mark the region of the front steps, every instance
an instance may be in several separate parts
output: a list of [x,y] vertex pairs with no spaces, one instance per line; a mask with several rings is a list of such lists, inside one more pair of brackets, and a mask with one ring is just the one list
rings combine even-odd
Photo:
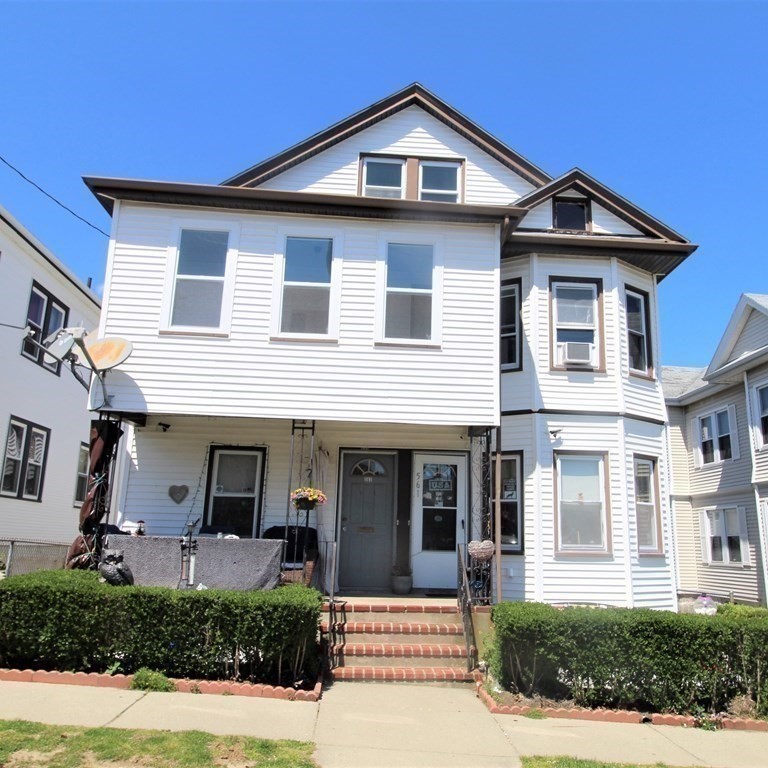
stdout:
[[432,601],[428,599],[393,602],[384,601],[366,602],[365,597],[352,600],[338,600],[323,607],[322,633],[326,641],[331,678],[335,680],[432,682],[472,683],[472,676],[467,670],[467,655],[461,618],[455,605],[445,601]]

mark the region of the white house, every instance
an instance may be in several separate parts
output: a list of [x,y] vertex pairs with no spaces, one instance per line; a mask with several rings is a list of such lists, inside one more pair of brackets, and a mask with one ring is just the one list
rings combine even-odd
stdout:
[[62,365],[25,340],[24,328],[28,326],[34,330],[34,340],[43,340],[62,326],[81,326],[89,330],[95,328],[99,319],[99,301],[95,294],[78,280],[61,262],[6,210],[0,208],[0,357],[4,362],[0,391],[0,428],[5,439],[0,490],[0,540],[30,539],[48,542],[69,543],[77,533],[79,507],[86,495],[90,414],[87,408],[88,393]]
[[[666,487],[665,407],[658,376],[657,283],[696,248],[687,240],[579,170],[553,178],[419,85],[412,85],[217,186],[91,177],[85,181],[113,218],[100,334],[130,338],[134,351],[128,362],[106,376],[111,409],[136,425],[126,443],[129,459],[117,478],[117,522],[144,520],[148,533],[178,535],[190,521],[252,537],[285,522],[289,489],[310,480],[329,495],[316,520],[326,559],[335,558],[341,590],[387,590],[393,565],[412,569],[415,589],[455,588],[457,547],[473,538],[498,537],[502,547],[504,598],[675,607],[676,584]],[[501,426],[502,530],[490,532],[489,438]]]
[[707,594],[723,600],[765,604],[768,591],[768,567],[766,557],[768,502],[768,295],[744,294],[737,305],[708,369],[664,368],[664,389],[668,406],[672,478],[671,487],[677,544],[680,594],[686,597]]

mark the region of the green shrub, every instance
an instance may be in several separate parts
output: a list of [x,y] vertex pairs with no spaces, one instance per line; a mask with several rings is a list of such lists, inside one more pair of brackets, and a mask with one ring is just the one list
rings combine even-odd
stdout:
[[702,616],[638,609],[555,608],[533,603],[504,603],[494,608],[495,645],[490,656],[491,671],[507,689],[527,695],[570,697],[579,705],[634,708],[642,710],[688,712],[697,707],[709,712],[722,712],[736,695],[752,696],[761,712],[768,712],[766,681],[768,666],[768,617],[736,615]]
[[270,591],[243,592],[218,590],[188,591],[142,587],[113,587],[99,582],[96,572],[51,571],[10,578],[0,582],[0,666],[96,672],[118,669],[129,674],[143,667],[162,671],[172,678],[235,679],[290,685],[316,674],[316,644],[321,602],[320,593],[297,584]]
[[156,692],[174,692],[176,688],[175,684],[163,673],[143,667],[135,672],[130,688],[134,690],[140,690]]

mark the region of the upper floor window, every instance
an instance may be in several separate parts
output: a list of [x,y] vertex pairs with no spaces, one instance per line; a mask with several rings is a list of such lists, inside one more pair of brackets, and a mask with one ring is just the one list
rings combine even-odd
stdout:
[[463,161],[380,155],[369,155],[361,157],[360,183],[360,193],[364,196],[455,203],[460,202],[461,198],[462,173]]
[[594,455],[582,454],[561,454],[555,454],[557,485],[557,551],[562,552],[609,552],[608,506],[606,496],[606,457],[601,454]]
[[574,367],[597,368],[600,363],[599,345],[600,317],[599,297],[601,293],[602,283],[598,280],[571,281],[560,278],[551,278],[551,292],[553,327],[553,366],[558,367]]
[[500,324],[500,359],[502,370],[517,370],[521,368],[520,310],[520,280],[514,281],[504,281],[501,286],[500,313],[501,317]]
[[712,464],[738,458],[738,449],[735,429],[736,425],[735,410],[732,405],[728,407],[699,417],[697,421],[698,433],[697,458],[700,465]]
[[23,419],[11,416],[6,442],[0,490],[0,494],[38,502],[41,498],[47,457],[47,449],[50,430]]
[[[40,344],[53,333],[66,326],[69,312],[68,308],[37,283],[33,282],[27,313],[27,324],[33,331],[31,339]],[[60,362],[49,356],[41,349],[26,339],[22,345],[22,355],[32,360],[38,364],[58,374],[60,370]]]
[[663,554],[661,535],[661,523],[656,465],[656,459],[635,456],[634,461],[634,475],[635,509],[637,532],[638,550],[639,554]]
[[628,345],[629,367],[631,372],[649,375],[652,371],[650,337],[649,304],[649,294],[627,287],[626,294],[627,336]]
[[749,565],[749,551],[745,509],[740,507],[727,507],[703,510],[700,517],[702,558],[706,564],[718,564]]
[[405,160],[394,158],[377,158],[369,157],[364,159],[363,166],[363,196],[394,198],[404,198],[404,180]]
[[[504,454],[501,459],[501,494],[500,498],[501,518],[501,544],[504,552],[523,552],[523,529],[521,512],[523,508],[521,496],[521,470],[522,454]],[[496,462],[492,464],[492,519],[494,519],[496,485],[495,474]]]
[[228,328],[231,303],[233,268],[233,255],[230,231],[181,228],[178,243],[171,261],[173,269],[170,305],[167,324],[167,328],[194,331],[224,331]]
[[434,246],[426,244],[402,243],[389,242],[387,246],[386,267],[386,287],[384,327],[384,338],[390,340],[434,340],[433,329]]
[[333,240],[329,238],[297,237],[290,236],[286,238],[284,264],[280,332],[291,334],[308,334],[327,335],[329,331],[329,321],[333,251]]
[[768,446],[768,385],[757,388],[758,411],[760,422],[760,430],[763,446]]
[[556,198],[553,202],[553,229],[584,231],[588,230],[590,221],[589,204],[587,200],[583,200],[568,198]]

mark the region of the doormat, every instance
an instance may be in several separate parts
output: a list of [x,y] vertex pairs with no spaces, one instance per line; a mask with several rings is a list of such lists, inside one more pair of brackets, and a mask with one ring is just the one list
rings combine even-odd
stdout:
[[430,589],[425,592],[425,596],[430,597],[450,597],[456,595],[456,589]]

